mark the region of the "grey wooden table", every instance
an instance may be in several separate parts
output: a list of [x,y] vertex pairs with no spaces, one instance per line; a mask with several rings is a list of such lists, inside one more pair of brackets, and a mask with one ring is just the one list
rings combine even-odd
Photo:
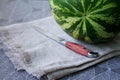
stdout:
[[[48,0],[0,0],[0,26],[10,25],[11,24],[25,22],[34,20],[46,17],[51,15],[49,4]],[[120,56],[119,56],[112,59],[105,61],[104,62],[89,68],[83,71],[80,71],[76,73],[72,74],[60,79],[61,80],[120,80]],[[0,44],[0,80],[39,80],[29,74],[25,71],[20,71],[18,72],[14,67],[14,66],[8,58],[4,53],[2,47],[3,47],[1,41]]]

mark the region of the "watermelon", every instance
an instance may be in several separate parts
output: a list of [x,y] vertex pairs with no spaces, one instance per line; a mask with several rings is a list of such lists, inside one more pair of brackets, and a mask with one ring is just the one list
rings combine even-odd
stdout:
[[90,43],[94,43],[105,42],[113,39],[120,31],[120,0],[49,0],[51,5],[52,13],[54,17],[57,22],[65,32],[66,32],[73,37],[79,40],[83,40]]

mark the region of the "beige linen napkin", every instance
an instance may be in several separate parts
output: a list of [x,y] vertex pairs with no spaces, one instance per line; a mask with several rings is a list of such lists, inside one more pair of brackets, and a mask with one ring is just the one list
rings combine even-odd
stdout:
[[[113,41],[107,43],[101,44],[91,45],[93,44],[88,44],[82,41],[78,41],[74,39],[68,35],[61,29],[52,16],[50,16],[50,17],[39,20],[32,21],[30,22],[15,24],[7,26],[1,26],[0,29],[0,39],[3,44],[4,44],[3,47],[6,54],[10,59],[18,70],[26,70],[28,73],[33,75],[39,78],[42,76],[47,76],[48,79],[51,80],[60,78],[66,75],[77,71],[82,70],[93,65],[110,58],[116,56],[120,55],[120,35],[116,37]],[[68,49],[54,41],[41,34],[34,30],[32,26],[38,26],[46,31],[47,31],[63,38],[67,40],[82,44],[83,45],[88,48],[96,52],[99,52],[100,56],[101,57],[95,58],[88,58],[78,54]]]

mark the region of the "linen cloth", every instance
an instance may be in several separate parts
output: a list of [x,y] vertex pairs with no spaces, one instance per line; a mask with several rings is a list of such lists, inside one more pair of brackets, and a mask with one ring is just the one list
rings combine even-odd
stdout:
[[[0,40],[3,44],[4,50],[6,54],[10,59],[18,70],[26,70],[28,73],[33,75],[39,78],[43,76],[49,80],[52,80],[57,79],[74,72],[79,71],[98,63],[113,57],[116,56],[120,55],[120,35],[119,35],[112,41],[106,43],[98,44],[89,44],[82,41],[79,41],[71,37],[63,31],[60,27],[56,22],[52,16],[46,18],[29,22],[22,23],[10,25],[8,26],[1,26],[0,29]],[[51,39],[41,34],[33,29],[34,26],[37,26],[42,29],[49,32],[61,37],[69,41],[72,41],[83,45],[91,50],[96,51],[94,52],[99,52],[100,56],[101,57],[95,58],[88,58],[84,56],[78,54],[68,49]]]

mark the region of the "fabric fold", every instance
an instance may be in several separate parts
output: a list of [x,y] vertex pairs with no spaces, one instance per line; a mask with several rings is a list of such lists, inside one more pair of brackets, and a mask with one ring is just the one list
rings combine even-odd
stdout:
[[[64,32],[56,22],[52,16],[46,18],[29,22],[22,23],[5,26],[0,27],[0,40],[3,44],[4,51],[6,54],[10,59],[18,70],[26,70],[28,73],[33,75],[39,78],[44,75],[48,77],[49,80],[57,79],[74,72],[82,70],[98,63],[113,57],[116,56],[120,55],[120,35],[117,36],[114,40],[107,43],[92,45],[94,44],[89,44],[82,41],[79,41],[71,37]],[[84,56],[77,54],[54,41],[47,37],[41,34],[33,29],[33,26],[37,26],[42,29],[49,32],[61,37],[69,41],[72,41],[83,45],[91,50],[96,51],[94,52],[99,52],[100,56],[101,57],[95,58],[88,58]]]

